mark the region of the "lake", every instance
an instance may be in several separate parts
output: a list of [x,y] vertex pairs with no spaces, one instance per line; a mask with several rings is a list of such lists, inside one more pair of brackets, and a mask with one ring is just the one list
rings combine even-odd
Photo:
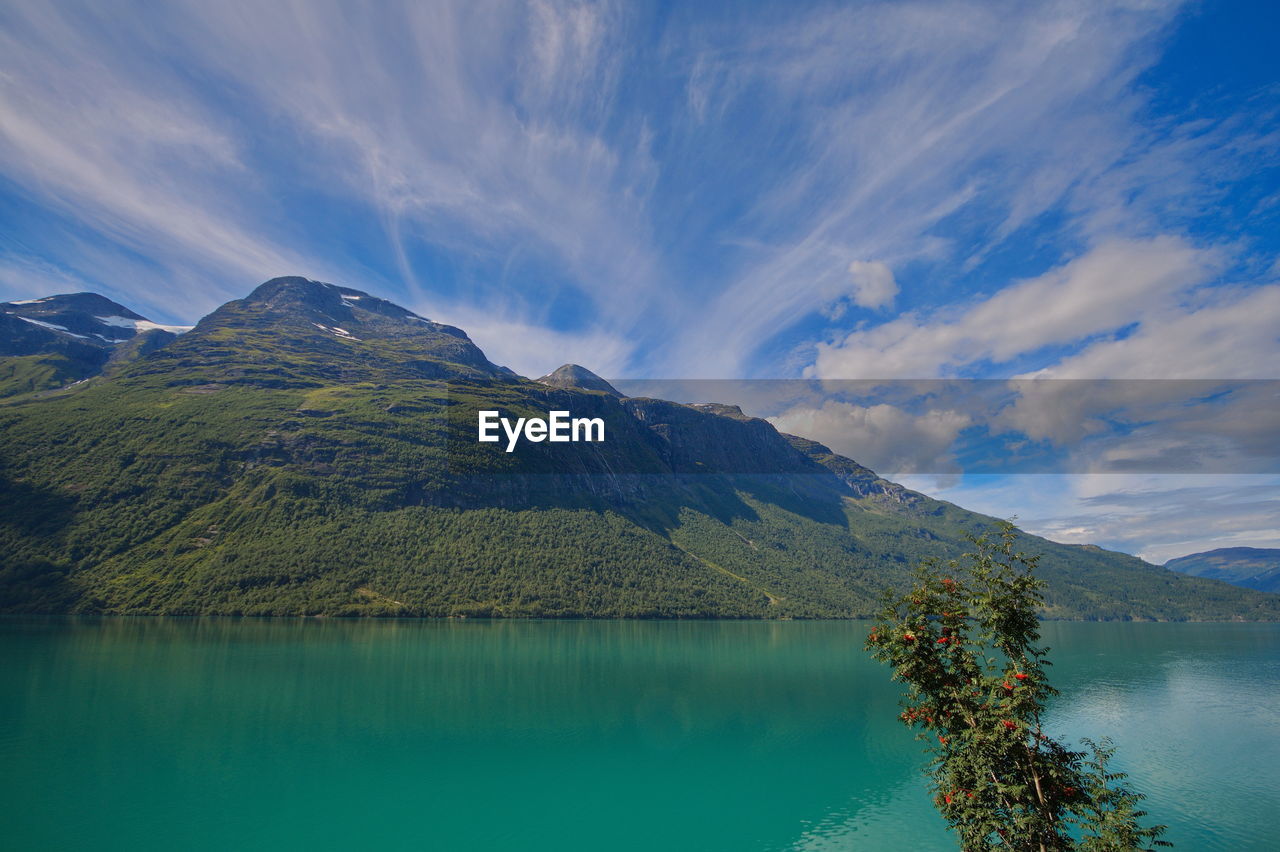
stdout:
[[[543,622],[5,618],[0,627],[0,845],[17,850],[360,848],[467,850],[955,850],[926,793],[921,746],[896,720],[898,687],[861,649],[867,622]],[[1182,850],[1280,850],[1280,624],[1045,624],[1059,697],[1048,730],[1071,737],[1111,735],[1120,747],[1116,762],[1149,797],[1147,807]]]

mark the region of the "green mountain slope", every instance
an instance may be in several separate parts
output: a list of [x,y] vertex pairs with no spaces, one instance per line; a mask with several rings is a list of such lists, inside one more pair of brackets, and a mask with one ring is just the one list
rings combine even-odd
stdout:
[[1234,547],[1217,549],[1169,560],[1165,565],[1167,569],[1194,576],[1220,580],[1237,585],[1271,593],[1280,592],[1280,549],[1269,548]]
[[[61,394],[17,396],[0,408],[0,549],[0,610],[9,612],[672,617],[857,617],[871,614],[879,588],[902,580],[920,557],[959,555],[966,532],[984,529],[992,520],[904,489],[814,442],[783,434],[731,406],[625,398],[583,368],[557,370],[554,383],[530,382],[490,363],[463,333],[357,291],[290,277],[274,280],[216,311],[179,339]],[[1171,619],[1276,619],[1280,598],[1165,570],[1132,557],[1026,537],[1024,548],[1043,554],[1050,617]],[[522,443],[515,452],[476,441],[476,411],[495,408],[510,418],[564,410],[605,421],[606,441],[598,443]]]

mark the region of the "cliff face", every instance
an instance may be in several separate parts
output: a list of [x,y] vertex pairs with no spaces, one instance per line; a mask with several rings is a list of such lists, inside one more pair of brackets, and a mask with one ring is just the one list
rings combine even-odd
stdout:
[[658,439],[659,453],[670,469],[677,473],[761,474],[818,474],[826,471],[792,446],[772,425],[761,419],[744,417],[739,408],[712,404],[687,405],[652,399],[625,399],[621,405]]

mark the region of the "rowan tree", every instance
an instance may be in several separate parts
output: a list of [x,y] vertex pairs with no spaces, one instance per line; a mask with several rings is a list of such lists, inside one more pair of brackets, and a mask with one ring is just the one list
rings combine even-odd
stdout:
[[913,585],[905,595],[887,591],[881,616],[867,637],[867,647],[875,659],[892,667],[894,679],[907,685],[900,719],[929,744],[931,785],[938,809],[959,836],[963,850],[1144,850],[1172,845],[1159,839],[1165,826],[1142,827],[1141,795],[1125,784],[1126,775],[1108,768],[1114,746],[1085,740],[1088,752],[1069,749],[1043,731],[1047,701],[1057,693],[1046,676],[1048,649],[1040,645],[1039,620],[1043,582],[1034,575],[1037,559],[1015,551],[1016,530],[1011,523],[1001,523],[996,534],[970,538],[975,551],[952,561],[927,560],[916,569]]

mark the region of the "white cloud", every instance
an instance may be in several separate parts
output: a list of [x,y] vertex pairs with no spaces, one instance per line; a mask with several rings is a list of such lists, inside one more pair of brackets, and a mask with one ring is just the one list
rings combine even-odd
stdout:
[[1182,555],[1229,546],[1280,547],[1280,477],[1273,475],[1075,474],[1006,476],[1002,477],[967,477],[956,487],[931,491],[932,495],[996,517],[1018,516],[1018,525],[1031,533],[1066,543],[1098,545],[1131,553],[1157,564]]
[[856,305],[869,308],[883,308],[891,305],[898,292],[898,286],[892,272],[885,263],[873,261],[852,261],[848,269],[854,288],[852,299]]
[[870,329],[856,331],[835,342],[819,345],[810,376],[833,379],[880,378],[925,378],[943,375],[979,362],[1006,363],[1019,356],[1056,344],[1066,344],[1126,327],[1141,318],[1151,305],[1177,298],[1208,278],[1216,263],[1213,253],[1193,248],[1180,239],[1166,236],[1144,241],[1110,241],[1041,276],[1014,284],[975,304],[925,317],[907,314]]
[[951,448],[959,432],[972,423],[968,415],[950,410],[932,410],[919,414],[909,413],[895,406],[884,404],[861,406],[844,402],[828,401],[819,406],[796,406],[768,419],[778,430],[821,442],[840,454],[847,456],[881,474],[916,473],[946,473],[958,470]]
[[1196,302],[1170,305],[1153,304],[1143,313],[1140,327],[1124,339],[1101,341],[1031,376],[1062,379],[1099,378],[1170,379],[1280,379],[1280,285],[1271,284],[1246,290],[1228,289],[1213,293]]
[[1221,473],[1275,472],[1280,457],[1280,409],[1277,405],[1277,381],[1164,379],[1107,381],[1038,379],[1008,383],[1015,395],[1013,404],[991,413],[985,421],[994,434],[1020,434],[1034,441],[1045,441],[1067,452],[1057,466],[1062,470],[1107,472],[1142,471]]
[[78,55],[85,39],[51,10],[45,10],[46,40],[22,39],[13,31],[0,35],[0,53],[8,57],[0,81],[0,164],[6,174],[43,192],[48,199],[137,248],[153,247],[157,238],[178,243],[187,255],[202,257],[222,266],[255,274],[270,273],[301,265],[272,245],[213,212],[215,194],[213,185],[203,185],[199,193],[191,193],[191,174],[216,175],[224,180],[240,170],[234,143],[212,119],[171,90],[147,92],[126,74],[92,54]]
[[624,338],[596,329],[575,332],[554,330],[540,324],[527,322],[515,316],[507,316],[460,306],[439,310],[432,308],[415,309],[419,314],[463,329],[493,363],[509,367],[520,375],[531,378],[545,375],[565,363],[576,363],[607,379],[625,377],[633,346]]

